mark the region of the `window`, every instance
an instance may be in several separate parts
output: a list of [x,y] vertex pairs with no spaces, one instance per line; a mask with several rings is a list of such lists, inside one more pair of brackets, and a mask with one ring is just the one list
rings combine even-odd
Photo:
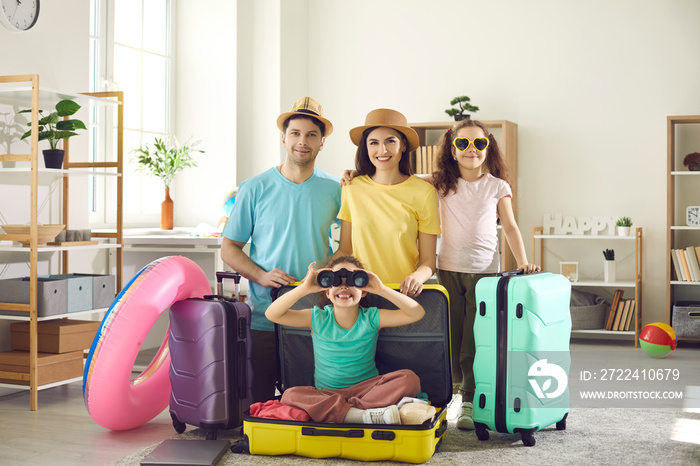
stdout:
[[[91,0],[90,49],[90,91],[120,90],[124,92],[124,221],[127,226],[141,226],[157,224],[164,193],[162,182],[158,179],[137,171],[131,160],[130,150],[145,144],[151,145],[155,137],[167,137],[172,127],[171,93],[173,87],[173,51],[171,30],[173,14],[172,0]],[[100,134],[99,128],[114,128],[113,115],[99,113],[96,108],[90,111],[90,142],[91,160],[100,160],[105,151],[100,148],[116,147],[115,134]],[[111,189],[104,190],[100,183],[110,183],[109,179],[93,179],[90,202],[92,209],[92,225],[108,224],[116,211],[116,201],[113,195],[102,198],[102,193]]]

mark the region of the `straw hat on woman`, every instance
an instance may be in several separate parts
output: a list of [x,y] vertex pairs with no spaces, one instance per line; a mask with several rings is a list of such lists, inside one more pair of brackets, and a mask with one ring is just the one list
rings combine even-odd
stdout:
[[396,110],[381,108],[368,112],[364,124],[350,130],[350,137],[353,143],[358,146],[355,159],[357,175],[348,186],[343,187],[341,207],[338,217],[342,220],[339,249],[336,254],[353,255],[359,259],[385,283],[400,284],[400,292],[415,297],[422,291],[423,284],[434,274],[436,266],[436,241],[440,230],[437,195],[431,184],[413,175],[409,154],[419,146],[419,136],[408,124],[406,117]]

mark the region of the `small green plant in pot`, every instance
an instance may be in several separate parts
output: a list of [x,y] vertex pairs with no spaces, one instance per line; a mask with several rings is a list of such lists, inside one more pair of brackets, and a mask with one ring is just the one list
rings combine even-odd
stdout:
[[174,143],[171,143],[171,138],[166,139],[156,138],[152,150],[148,144],[130,151],[136,155],[131,161],[138,165],[137,170],[144,171],[161,179],[165,186],[165,199],[162,204],[161,217],[161,229],[173,229],[173,202],[170,196],[170,186],[176,174],[188,167],[194,167],[198,166],[191,153],[196,152],[203,153],[205,151],[194,148],[200,141],[188,141],[181,146],[174,137]]
[[[479,107],[470,104],[471,99],[467,96],[459,96],[451,100],[450,103],[453,107],[445,110],[445,113],[452,117],[457,121],[470,118],[470,115],[466,112],[471,112],[475,113],[479,111]],[[459,108],[454,108],[456,106]]]
[[623,236],[628,236],[632,227],[633,223],[630,217],[623,216],[617,219],[616,223],[618,235]]
[[[62,119],[76,113],[82,106],[71,100],[65,99],[58,102],[55,107],[55,111],[44,117],[42,109],[38,110],[40,117],[38,124],[39,133],[38,138],[39,141],[48,140],[50,149],[43,151],[46,168],[62,168],[65,151],[58,148],[59,141],[66,140],[73,136],[79,135],[74,130],[82,129],[86,129],[85,125],[81,120],[75,119]],[[25,139],[31,136],[31,129],[22,135],[21,140]],[[24,109],[17,113],[31,113],[32,109]],[[30,121],[27,126],[32,126]]]

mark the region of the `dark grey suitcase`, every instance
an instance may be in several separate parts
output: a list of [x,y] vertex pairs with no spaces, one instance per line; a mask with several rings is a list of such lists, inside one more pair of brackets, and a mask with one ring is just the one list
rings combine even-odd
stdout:
[[[250,324],[251,311],[248,305],[220,295],[209,295],[202,298],[191,298],[176,302],[171,306],[169,344],[171,358],[170,375],[172,390],[170,401],[170,412],[175,430],[179,433],[184,432],[187,423],[207,430],[207,439],[216,439],[218,430],[227,430],[242,425],[243,412],[249,408],[252,401],[251,386],[252,378]],[[240,278],[237,274],[216,273],[219,285],[223,277]]]

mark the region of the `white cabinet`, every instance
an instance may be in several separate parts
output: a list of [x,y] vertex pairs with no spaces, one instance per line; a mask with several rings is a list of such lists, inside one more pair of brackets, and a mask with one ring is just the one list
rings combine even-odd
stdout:
[[[628,251],[627,257],[634,262],[630,276],[621,275],[618,271],[616,281],[608,282],[602,280],[604,256],[599,252],[600,269],[595,275],[587,276],[579,272],[578,280],[572,283],[572,287],[620,289],[624,291],[624,297],[628,298],[633,295],[636,302],[636,312],[632,324],[633,330],[626,331],[596,330],[572,330],[572,338],[609,339],[634,339],[635,347],[638,346],[638,339],[641,328],[642,314],[642,228],[634,228],[634,235],[628,236],[604,235],[557,235],[543,234],[543,226],[532,228],[532,246],[533,262],[541,266],[542,270],[559,273],[559,264],[544,264],[544,258],[545,240],[549,249],[556,251],[554,255],[562,261],[578,261],[585,258],[578,257],[570,252],[561,253],[560,250],[571,251],[572,242],[583,243],[593,243],[601,252],[605,249],[615,249],[617,262]],[[561,241],[568,243],[562,248],[556,245]],[[582,249],[581,255],[589,253]]]
[[[49,386],[39,386],[37,374],[37,324],[39,320],[86,316],[104,311],[100,309],[39,318],[37,314],[37,283],[39,256],[46,257],[60,253],[61,273],[69,273],[69,259],[71,251],[100,250],[110,250],[116,257],[116,291],[122,290],[122,205],[123,181],[121,176],[123,169],[123,94],[119,92],[84,94],[73,94],[39,89],[39,75],[20,75],[16,76],[0,76],[0,104],[21,109],[31,108],[32,130],[30,152],[25,154],[11,154],[0,152],[0,186],[29,186],[29,199],[23,199],[21,195],[11,199],[7,195],[0,203],[0,219],[4,208],[22,209],[26,213],[21,222],[30,224],[29,234],[21,235],[0,234],[0,254],[19,254],[27,258],[30,284],[29,304],[16,304],[0,302],[0,309],[16,311],[19,316],[0,316],[1,319],[30,321],[29,373],[0,371],[0,379],[9,382],[1,386],[30,389],[30,410],[38,410],[38,390]],[[52,109],[60,99],[76,100],[83,106],[108,107],[116,111],[115,142],[116,152],[103,159],[110,162],[71,162],[68,144],[63,146],[66,151],[63,169],[41,169],[37,134],[38,110]],[[69,220],[70,179],[77,176],[112,177],[116,178],[116,227],[108,231],[92,234],[99,242],[93,245],[39,246],[38,235],[39,212],[47,202],[52,205],[59,199],[60,222],[70,229]],[[39,198],[41,186],[49,186],[49,190],[42,190],[48,201]],[[0,340],[9,339],[9,331],[0,335]],[[52,386],[73,381],[73,379],[51,384]],[[29,242],[27,246],[19,245],[17,241]],[[72,193],[83,197],[86,193]],[[88,274],[92,270],[82,270]],[[76,137],[89,137],[85,134]]]

